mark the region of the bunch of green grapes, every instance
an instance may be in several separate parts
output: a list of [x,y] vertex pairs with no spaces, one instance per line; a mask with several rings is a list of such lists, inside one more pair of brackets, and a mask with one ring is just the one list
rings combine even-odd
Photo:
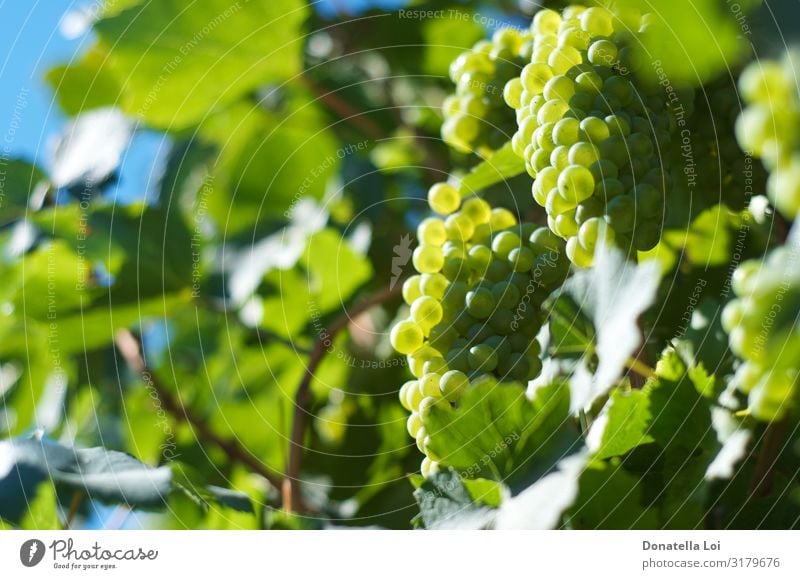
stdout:
[[550,230],[567,241],[567,256],[578,266],[590,266],[599,239],[629,251],[651,249],[659,240],[665,212],[665,192],[670,184],[670,149],[675,126],[667,95],[660,86],[638,82],[636,72],[637,62],[631,44],[631,25],[645,35],[649,20],[635,15],[622,22],[603,7],[568,6],[561,15],[551,10],[540,10],[532,21],[533,49],[530,63],[524,67],[520,77],[509,81],[505,88],[505,101],[515,110],[519,129],[511,140],[515,152],[525,160],[528,173],[534,178],[533,197],[538,204],[546,208]]
[[753,260],[743,263],[734,273],[732,286],[737,298],[731,301],[723,311],[722,324],[729,337],[730,349],[744,361],[737,371],[735,383],[737,388],[748,395],[749,410],[754,417],[764,420],[780,419],[792,406],[797,404],[800,391],[797,386],[800,375],[800,329],[796,315],[800,309],[800,248],[787,246],[773,249],[766,261]]
[[696,92],[694,108],[688,127],[689,143],[676,143],[673,167],[677,170],[686,165],[683,155],[690,155],[696,159],[696,167],[693,171],[696,181],[695,189],[701,196],[700,201],[704,207],[722,203],[737,211],[744,209],[752,195],[762,193],[766,187],[767,174],[761,164],[742,151],[737,141],[734,128],[738,117],[743,107],[739,94],[730,78],[726,76]]
[[752,63],[744,70],[739,80],[739,87],[744,101],[748,105],[738,118],[736,125],[736,135],[742,148],[761,158],[770,175],[767,184],[767,192],[770,199],[780,212],[792,220],[800,209],[800,97],[797,86],[800,58],[797,52],[788,52],[782,61],[760,60]]
[[497,30],[490,41],[484,40],[479,42],[470,50],[463,53],[452,62],[449,75],[456,86],[456,92],[446,99],[443,106],[445,120],[441,131],[443,140],[458,151],[465,152],[476,152],[486,154],[502,146],[516,129],[513,113],[506,108],[503,98],[503,89],[507,81],[517,76],[530,52],[530,35],[511,28]]
[[563,282],[569,270],[564,242],[546,228],[518,222],[508,209],[494,208],[477,196],[462,201],[460,192],[450,184],[440,183],[432,186],[428,197],[431,208],[443,217],[429,217],[421,222],[417,231],[419,246],[413,251],[413,265],[418,273],[408,278],[403,286],[403,296],[410,309],[409,317],[394,325],[390,336],[393,347],[406,356],[415,379],[405,384],[399,392],[401,404],[410,411],[407,430],[427,457],[422,469],[426,476],[436,464],[426,447],[425,418],[432,405],[454,405],[469,386],[489,376],[499,381],[529,381],[541,372],[540,345],[536,338],[543,322],[541,304],[550,293]]

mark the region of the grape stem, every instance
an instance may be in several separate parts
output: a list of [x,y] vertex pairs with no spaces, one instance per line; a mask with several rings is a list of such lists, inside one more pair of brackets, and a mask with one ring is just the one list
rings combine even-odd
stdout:
[[654,369],[649,366],[641,361],[635,358],[629,358],[626,362],[626,367],[637,374],[647,379],[654,378],[657,376]]
[[335,91],[330,91],[320,86],[311,78],[306,73],[298,77],[299,82],[317,96],[328,108],[339,116],[344,121],[348,122],[375,141],[385,137],[385,133],[378,124],[374,122],[361,111],[352,106],[352,105],[335,94]]
[[73,492],[68,511],[65,518],[64,526],[64,530],[71,530],[74,519],[83,501],[84,496],[82,491],[78,490]]
[[315,342],[304,373],[296,392],[287,469],[281,486],[283,509],[288,512],[299,512],[303,510],[302,501],[299,490],[299,478],[304,448],[304,440],[310,413],[309,407],[312,401],[310,386],[318,367],[328,352],[330,343],[340,331],[344,330],[354,318],[375,306],[388,302],[401,295],[402,284],[398,282],[392,287],[377,292],[343,313],[333,321]]
[[784,419],[779,422],[775,422],[767,424],[762,440],[749,490],[748,500],[766,496],[772,488],[775,467],[780,454],[788,443],[784,443],[787,421]]
[[214,432],[207,422],[184,405],[182,401],[163,385],[153,371],[147,366],[137,340],[129,330],[124,329],[118,331],[115,336],[115,343],[118,350],[129,367],[135,372],[141,375],[156,393],[163,408],[177,419],[186,421],[193,428],[193,432],[198,439],[219,447],[227,456],[230,460],[241,463],[266,479],[276,488],[280,488],[281,482],[281,476],[268,467],[252,454],[235,439],[226,439]]

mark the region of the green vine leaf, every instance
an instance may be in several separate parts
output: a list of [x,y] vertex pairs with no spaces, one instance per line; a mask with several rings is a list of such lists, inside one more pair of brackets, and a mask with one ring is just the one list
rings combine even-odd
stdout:
[[441,463],[454,468],[465,478],[483,478],[507,482],[512,486],[522,478],[535,480],[552,469],[559,459],[577,448],[578,436],[568,417],[568,388],[562,380],[535,390],[533,400],[528,400],[524,387],[514,384],[495,384],[488,381],[477,385],[465,393],[455,411],[434,407],[426,423],[431,440],[430,447],[441,459]]
[[240,4],[222,0],[206,0],[189,8],[180,0],[164,0],[133,6],[98,21],[94,29],[110,51],[109,64],[117,77],[123,81],[122,104],[126,111],[154,127],[175,131],[194,125],[212,109],[224,107],[259,86],[288,79],[300,71],[302,48],[300,29],[308,13],[307,5],[299,0],[254,0]]
[[[627,260],[620,250],[599,246],[592,269],[579,272],[567,281],[562,290],[568,297],[560,293],[551,298],[546,307],[550,311],[551,351],[556,355],[560,352],[572,357],[581,357],[570,382],[571,396],[571,410],[575,414],[587,409],[619,380],[626,366],[641,344],[642,337],[637,322],[640,316],[654,302],[660,277],[660,269],[656,261],[634,264]],[[595,364],[591,359],[595,354],[597,358],[596,370],[591,369]],[[591,319],[592,332],[586,324]]]
[[461,179],[459,187],[463,195],[474,194],[495,184],[524,173],[525,169],[524,162],[513,150],[510,141],[475,167]]

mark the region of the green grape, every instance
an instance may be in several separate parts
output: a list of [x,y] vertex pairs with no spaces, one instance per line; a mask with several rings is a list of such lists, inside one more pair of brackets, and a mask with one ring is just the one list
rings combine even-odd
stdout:
[[[602,163],[606,163],[614,167],[616,166],[604,159],[600,159],[598,148],[589,142],[581,141],[574,144],[570,147],[568,155],[568,162],[573,165],[580,165],[591,169],[592,166]],[[593,172],[592,174],[593,180],[597,181]]]
[[594,191],[595,183],[590,171],[586,167],[579,165],[569,165],[560,173],[558,181],[558,192],[563,198],[576,204],[591,197]]
[[593,254],[597,243],[600,242],[610,246],[614,241],[614,230],[602,219],[598,217],[587,219],[581,226],[578,233],[578,239],[581,245],[588,253]]
[[542,9],[536,13],[532,21],[531,30],[536,33],[542,35],[548,34],[553,35],[557,34],[560,25],[562,20],[560,15],[556,11],[548,9]]
[[428,201],[432,210],[442,215],[449,215],[458,209],[461,203],[461,196],[458,190],[454,187],[446,183],[439,183],[432,186],[428,193]]
[[441,273],[426,274],[421,275],[420,287],[419,285],[422,294],[438,300],[442,299],[449,284],[448,280]]
[[468,313],[478,319],[485,319],[491,314],[495,307],[494,297],[490,291],[484,288],[479,288],[468,293],[465,299]]
[[420,473],[423,477],[427,478],[436,473],[439,469],[438,463],[432,460],[426,456],[422,461],[420,469]]
[[556,100],[560,100],[564,102],[569,102],[571,98],[576,92],[575,82],[567,76],[559,75],[549,79],[543,88],[542,93],[547,101]]
[[410,354],[421,348],[424,338],[423,331],[413,320],[406,320],[400,322],[394,326],[390,334],[390,338],[393,348],[402,354]]
[[440,271],[444,263],[444,256],[441,248],[433,245],[421,245],[414,249],[412,256],[412,261],[416,270],[422,273],[432,274]]
[[404,383],[400,389],[398,393],[399,398],[400,402],[404,409],[410,412],[414,410],[411,399],[409,397],[410,390],[417,387],[417,380],[411,380]]
[[[428,434],[426,429],[423,425],[417,432],[415,438],[416,446],[420,452],[424,453],[424,441],[428,438]],[[426,418],[430,411],[430,404],[425,402],[430,399],[425,399],[421,404],[421,410],[424,404],[425,414],[419,412],[421,420],[424,422]]]
[[545,64],[538,63],[532,63],[527,65],[522,69],[520,78],[523,88],[531,93],[537,94],[542,92],[547,83],[554,75],[550,67]]
[[485,201],[477,197],[473,197],[465,201],[462,207],[462,211],[472,222],[475,227],[482,224],[488,224],[491,218],[491,206]]
[[439,302],[435,299],[429,296],[421,296],[412,303],[410,311],[411,318],[423,331],[427,335],[430,331],[430,329],[441,321],[443,316],[443,309]]
[[[411,322],[414,329],[421,330],[428,340],[407,356],[412,373],[419,378],[417,396],[430,397],[433,376],[444,376],[450,371],[492,376],[502,379],[527,379],[532,364],[519,364],[519,369],[510,374],[503,369],[507,362],[500,363],[514,352],[505,337],[520,332],[529,337],[535,336],[541,326],[541,317],[538,310],[546,295],[562,282],[568,270],[564,244],[545,229],[528,224],[498,231],[492,238],[492,248],[467,241],[446,241],[442,248],[449,262],[457,263],[467,273],[450,283],[442,273],[424,274],[420,277],[419,288],[422,295],[412,302]],[[507,210],[491,210],[489,220],[505,225],[517,222]],[[524,315],[518,316],[515,310],[525,292],[529,292],[535,288]],[[405,324],[392,332],[399,334]]]
[[403,299],[409,305],[422,295],[420,284],[422,279],[420,275],[412,275],[403,283],[402,290]]
[[444,225],[448,239],[460,241],[468,241],[474,233],[475,226],[472,220],[465,214],[460,212],[448,216],[444,223]]
[[566,250],[568,257],[572,262],[580,267],[591,267],[593,259],[593,254],[580,245],[579,238],[572,236],[567,240]]
[[519,236],[515,233],[511,231],[503,231],[494,238],[492,242],[492,251],[502,259],[506,259],[512,250],[521,246],[522,242]]
[[526,56],[531,52],[530,35],[511,28],[504,28],[495,33],[490,41],[481,41],[457,58],[451,65],[450,76],[456,86],[455,94],[444,101],[443,110],[445,118],[442,128],[442,139],[458,151],[485,153],[499,148],[507,139],[506,135],[513,132],[515,114],[506,103],[515,108],[523,105],[524,82],[518,77]]
[[800,330],[796,318],[800,305],[800,263],[794,249],[779,247],[772,250],[764,262],[752,260],[742,263],[733,274],[732,287],[737,297],[727,304],[722,314],[722,324],[729,337],[730,349],[744,361],[735,374],[734,385],[748,397],[748,407],[753,417],[767,421],[779,420],[796,407],[799,400],[800,362],[796,352],[800,351]]
[[417,378],[421,378],[424,374],[424,366],[426,362],[436,357],[440,357],[440,353],[436,350],[432,348],[429,344],[425,344],[417,350],[407,355],[407,360],[412,374]]
[[417,434],[422,427],[422,420],[417,412],[412,412],[414,413],[410,414],[407,420],[407,430],[409,434],[412,438],[416,438]]
[[407,383],[408,387],[405,397],[406,407],[410,412],[416,411],[421,401],[424,397],[420,388],[418,380],[414,380]]
[[457,370],[450,370],[441,377],[440,384],[440,390],[443,397],[451,402],[457,401],[469,386],[469,379],[465,373]]
[[621,195],[612,199],[608,204],[606,210],[606,220],[617,232],[626,233],[632,231],[636,223],[636,203],[632,197],[625,195]]
[[489,266],[493,258],[492,251],[490,248],[484,245],[475,245],[468,251],[468,260],[472,269],[478,272],[485,272]]
[[440,374],[446,371],[447,369],[446,361],[441,357],[437,356],[426,361],[423,366],[423,375],[432,373],[436,373]]
[[503,94],[505,102],[508,106],[514,109],[519,109],[521,106],[521,99],[523,88],[521,79],[517,77],[518,78],[513,78],[505,85]]
[[[631,65],[632,59],[628,44],[637,41],[633,33],[641,27],[642,17],[627,12],[619,20],[604,8],[568,6],[561,15],[551,11],[547,13],[555,24],[549,27],[532,25],[533,47],[531,62],[524,67],[520,79],[526,97],[520,97],[516,115],[518,126],[513,148],[526,162],[526,169],[535,179],[532,189],[534,200],[546,209],[548,226],[565,241],[577,236],[583,223],[603,216],[611,230],[619,223],[623,230],[603,232],[604,238],[628,251],[651,245],[660,232],[666,205],[662,198],[670,184],[666,178],[657,184],[656,177],[670,174],[669,161],[678,140],[672,138],[677,126],[673,115],[672,104],[660,86],[640,81]],[[569,256],[576,256],[582,266],[592,265],[587,249],[577,241],[571,243]],[[628,201],[614,201],[629,192],[635,207],[629,212]],[[638,188],[646,174],[653,189]],[[658,175],[650,173],[657,167],[663,169]],[[526,259],[516,267],[527,267]]]
[[566,146],[571,146],[577,142],[579,138],[580,124],[578,120],[573,118],[563,118],[555,124],[552,135],[553,135],[553,140],[557,145]]
[[441,393],[439,389],[439,384],[441,377],[441,375],[437,373],[426,373],[419,380],[419,389],[423,397],[437,398],[441,397]]
[[497,366],[498,358],[496,352],[489,346],[484,344],[471,347],[469,351],[468,359],[471,370],[485,372],[492,372]]
[[502,208],[494,208],[491,213],[490,224],[493,231],[501,231],[517,224],[517,221],[514,215],[508,209]]
[[447,238],[447,235],[444,223],[441,219],[431,217],[423,220],[419,225],[417,231],[417,237],[420,243],[430,245],[439,246],[443,245]]

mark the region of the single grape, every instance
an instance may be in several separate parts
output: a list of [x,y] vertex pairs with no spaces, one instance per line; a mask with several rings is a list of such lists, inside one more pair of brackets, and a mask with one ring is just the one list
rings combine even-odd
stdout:
[[428,201],[432,210],[443,215],[449,215],[459,208],[461,201],[461,196],[458,190],[454,187],[446,183],[439,183],[432,186],[428,193]]
[[390,334],[390,338],[393,348],[401,354],[410,354],[416,351],[422,346],[424,338],[422,329],[413,320],[404,320],[395,325]]

